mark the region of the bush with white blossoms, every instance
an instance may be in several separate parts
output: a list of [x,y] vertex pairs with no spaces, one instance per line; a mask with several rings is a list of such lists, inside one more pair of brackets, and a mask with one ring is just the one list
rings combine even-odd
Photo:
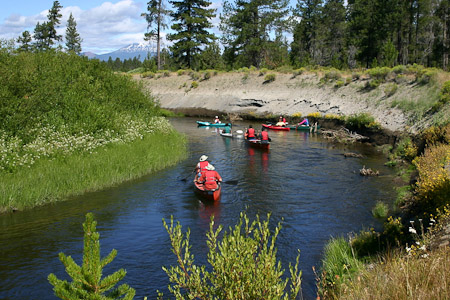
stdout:
[[17,168],[24,167],[31,167],[39,158],[53,158],[59,155],[66,155],[74,153],[91,153],[97,149],[106,145],[110,144],[131,142],[138,139],[142,139],[147,135],[158,132],[161,133],[170,133],[173,129],[168,120],[162,117],[152,117],[149,121],[139,120],[134,120],[127,116],[121,118],[117,121],[119,130],[114,131],[113,129],[100,130],[94,133],[89,133],[82,130],[75,134],[71,134],[66,126],[62,126],[58,129],[53,126],[47,126],[40,124],[30,131],[30,136],[35,136],[35,139],[29,142],[25,142],[21,139],[14,136],[9,136],[5,131],[0,131],[0,171],[7,172],[14,172]]

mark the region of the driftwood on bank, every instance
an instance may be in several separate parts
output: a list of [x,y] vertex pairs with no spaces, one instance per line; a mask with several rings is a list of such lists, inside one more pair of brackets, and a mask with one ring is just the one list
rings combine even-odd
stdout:
[[362,158],[363,156],[363,155],[356,153],[351,152],[348,152],[343,154],[345,157],[349,157]]
[[343,143],[351,143],[364,141],[369,139],[368,137],[361,135],[355,132],[353,132],[344,127],[342,127],[338,130],[321,130],[321,134],[326,138],[333,141]]

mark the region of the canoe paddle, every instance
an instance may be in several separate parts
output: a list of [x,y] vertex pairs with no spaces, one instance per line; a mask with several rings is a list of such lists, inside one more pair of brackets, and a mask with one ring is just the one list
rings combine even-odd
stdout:
[[188,177],[192,176],[192,173],[196,172],[195,171],[195,169],[190,173],[184,178],[179,180],[181,181],[185,181],[184,182],[186,181]]
[[238,180],[229,180],[227,181],[222,181],[222,183],[233,185],[237,185],[238,184]]

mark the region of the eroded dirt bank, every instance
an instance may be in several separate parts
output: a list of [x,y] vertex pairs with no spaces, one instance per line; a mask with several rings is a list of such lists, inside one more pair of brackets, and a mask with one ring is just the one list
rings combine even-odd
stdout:
[[285,74],[277,73],[274,81],[265,84],[264,77],[256,73],[251,73],[247,77],[242,73],[236,72],[232,73],[221,73],[206,80],[198,80],[198,88],[191,88],[193,80],[187,75],[179,76],[173,72],[169,77],[164,77],[149,79],[136,78],[144,81],[145,85],[159,100],[162,107],[171,110],[187,113],[192,116],[197,115],[210,115],[216,113],[252,114],[262,116],[266,114],[281,114],[289,116],[300,112],[304,116],[310,113],[333,114],[347,115],[364,112],[370,113],[385,129],[398,132],[414,131],[413,127],[408,126],[408,116],[398,109],[391,106],[392,99],[411,98],[419,92],[423,93],[423,90],[414,90],[410,83],[400,84],[395,97],[388,97],[385,93],[382,85],[376,89],[370,90],[365,89],[365,79],[350,82],[346,85],[337,88],[334,83],[320,83],[320,76],[313,74],[305,74],[295,77],[291,74]]

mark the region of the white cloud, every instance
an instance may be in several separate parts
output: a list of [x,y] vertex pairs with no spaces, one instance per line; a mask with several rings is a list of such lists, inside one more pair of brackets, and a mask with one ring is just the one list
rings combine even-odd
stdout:
[[[105,2],[99,6],[88,10],[84,10],[77,6],[63,7],[61,11],[62,16],[61,23],[58,28],[58,33],[64,36],[68,19],[71,12],[77,24],[77,30],[83,40],[82,45],[83,51],[90,51],[100,54],[116,50],[131,43],[142,41],[145,33],[147,24],[141,15],[146,9],[144,3],[131,0],[124,0],[116,3]],[[24,30],[28,30],[32,33],[37,22],[45,22],[47,18],[48,9],[34,16],[28,16],[12,15],[0,24],[0,38],[6,39],[17,38]]]

